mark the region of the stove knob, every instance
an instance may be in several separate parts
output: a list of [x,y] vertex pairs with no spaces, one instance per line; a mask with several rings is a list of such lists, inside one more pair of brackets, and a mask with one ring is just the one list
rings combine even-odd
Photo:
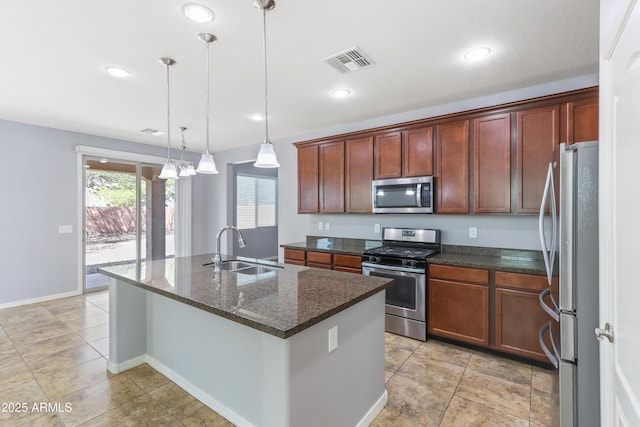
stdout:
[[379,263],[381,259],[380,257],[376,256],[369,256],[369,261],[375,263]]

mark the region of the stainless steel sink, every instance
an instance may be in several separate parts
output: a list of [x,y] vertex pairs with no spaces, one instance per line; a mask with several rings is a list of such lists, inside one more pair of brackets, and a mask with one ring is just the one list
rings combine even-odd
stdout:
[[[249,275],[255,275],[269,272],[284,268],[277,265],[265,265],[256,263],[249,261],[231,260],[221,262],[220,269],[224,271]],[[206,263],[205,266],[213,266],[213,263]]]
[[269,272],[278,270],[276,268],[260,265],[254,265],[256,266],[251,266],[247,268],[241,268],[237,270],[234,271],[241,274],[255,275]]
[[221,270],[229,271],[233,271],[250,267],[252,267],[252,264],[240,261],[234,261],[236,260],[232,261],[223,261],[221,264]]

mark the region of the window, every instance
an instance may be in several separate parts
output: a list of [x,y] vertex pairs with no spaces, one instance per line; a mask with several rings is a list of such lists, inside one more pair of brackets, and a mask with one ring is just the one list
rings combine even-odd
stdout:
[[277,179],[273,177],[268,177],[247,175],[238,173],[236,177],[236,224],[239,229],[249,229],[263,227],[271,227],[277,225],[277,214],[276,210],[277,190]]

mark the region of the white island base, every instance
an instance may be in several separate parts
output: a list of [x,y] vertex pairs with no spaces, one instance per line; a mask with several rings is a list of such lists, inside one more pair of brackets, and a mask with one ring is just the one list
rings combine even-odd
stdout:
[[[288,338],[283,339],[123,281],[110,278],[110,346],[108,368],[112,373],[118,373],[146,362],[196,398],[237,426],[291,427],[334,426],[368,426],[386,404],[384,353],[384,292],[380,292]],[[328,330],[338,326],[338,348],[328,353]]]

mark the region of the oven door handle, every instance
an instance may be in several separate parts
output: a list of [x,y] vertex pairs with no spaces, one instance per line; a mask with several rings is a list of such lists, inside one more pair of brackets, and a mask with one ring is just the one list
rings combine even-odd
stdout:
[[414,274],[418,274],[418,275],[427,273],[424,270],[408,268],[409,267],[391,266],[381,266],[378,264],[370,263],[366,262],[362,262],[362,267],[366,267],[372,271],[378,272],[393,271],[410,273]]

